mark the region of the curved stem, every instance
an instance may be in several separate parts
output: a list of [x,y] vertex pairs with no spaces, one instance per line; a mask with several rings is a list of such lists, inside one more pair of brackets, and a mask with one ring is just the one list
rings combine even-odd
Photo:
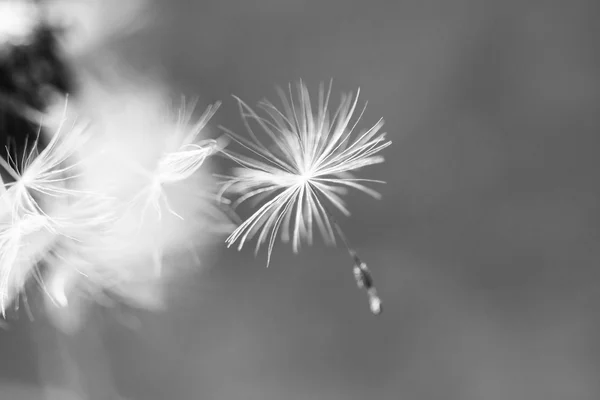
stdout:
[[[375,287],[371,272],[366,264],[358,255],[355,249],[351,245],[349,240],[339,225],[332,213],[328,208],[325,202],[321,202],[323,205],[323,209],[327,214],[335,228],[338,235],[352,259],[354,263],[353,269],[354,277],[359,288],[365,289],[369,298],[369,303],[371,312],[376,315],[380,314],[382,311],[382,302]],[[315,191],[317,196],[319,191]]]

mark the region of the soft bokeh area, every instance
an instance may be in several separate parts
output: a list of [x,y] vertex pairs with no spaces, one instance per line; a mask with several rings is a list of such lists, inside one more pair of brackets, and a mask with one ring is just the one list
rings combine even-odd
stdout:
[[[319,244],[294,255],[288,245],[277,244],[268,270],[264,251],[254,258],[251,245],[240,253],[223,245],[209,267],[173,287],[167,312],[157,313],[94,309],[84,329],[72,338],[58,336],[45,322],[23,319],[2,335],[0,375],[11,389],[0,388],[0,399],[68,398],[51,392],[82,386],[91,399],[128,399],[293,400],[414,399],[433,400],[592,400],[600,398],[600,182],[600,55],[598,48],[600,3],[593,0],[556,1],[428,0],[349,2],[338,0],[154,1],[154,23],[126,39],[109,44],[135,68],[165,75],[174,93],[200,96],[199,106],[225,101],[213,121],[243,133],[233,93],[252,105],[264,97],[277,101],[274,87],[302,78],[314,93],[319,82],[334,78],[334,92],[361,89],[362,99],[370,101],[361,126],[367,128],[383,116],[392,146],[385,150],[386,163],[364,169],[361,176],[386,180],[380,202],[358,193],[348,199],[353,216],[340,224],[372,270],[385,306],[381,317],[370,316],[365,294],[356,289],[346,252]],[[68,369],[56,345],[67,347],[79,366]]]

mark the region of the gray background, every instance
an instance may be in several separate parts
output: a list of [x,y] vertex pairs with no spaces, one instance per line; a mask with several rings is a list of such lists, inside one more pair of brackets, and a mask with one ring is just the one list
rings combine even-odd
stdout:
[[[135,399],[222,399],[267,400],[320,399],[561,400],[596,399],[600,397],[599,240],[598,146],[600,90],[599,3],[593,0],[555,1],[430,0],[349,2],[337,0],[183,1],[157,2],[159,20],[144,32],[114,45],[137,69],[164,73],[175,93],[200,94],[202,103],[225,101],[215,120],[239,132],[241,125],[232,93],[252,104],[264,97],[276,100],[274,87],[302,78],[312,89],[334,77],[334,91],[360,90],[369,104],[362,127],[384,117],[392,147],[385,150],[386,163],[364,170],[361,175],[386,180],[381,202],[358,194],[348,198],[354,216],[341,224],[373,271],[386,307],[380,319],[369,314],[364,294],[356,290],[346,253],[319,244],[294,256],[288,246],[277,246],[270,269],[265,269],[265,253],[254,259],[251,250],[218,249],[213,266],[179,287],[167,314],[140,314],[143,330],[135,333],[104,313],[74,339],[59,339],[71,347],[97,399],[107,398],[113,384],[123,396]],[[25,322],[2,336],[2,374],[6,382],[42,366],[30,381],[65,381],[50,339],[44,346],[46,327]],[[95,350],[87,344],[101,342],[105,348]]]

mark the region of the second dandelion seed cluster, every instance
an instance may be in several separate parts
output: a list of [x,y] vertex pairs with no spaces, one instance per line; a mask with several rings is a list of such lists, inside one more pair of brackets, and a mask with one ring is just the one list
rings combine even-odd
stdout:
[[[79,119],[69,125],[65,107],[49,145],[39,153],[31,149],[23,158],[13,154],[0,162],[12,181],[3,185],[0,236],[0,304],[3,312],[18,296],[28,279],[35,277],[54,301],[63,306],[68,306],[68,290],[86,285],[88,294],[114,292],[127,297],[133,284],[147,285],[165,279],[172,266],[163,266],[164,249],[193,247],[195,226],[206,225],[207,218],[215,218],[228,227],[221,205],[228,204],[232,208],[251,200],[257,210],[238,226],[229,228],[228,247],[237,242],[239,250],[256,235],[256,252],[263,245],[267,245],[267,265],[270,261],[276,237],[292,242],[293,251],[298,252],[303,241],[313,244],[313,228],[317,228],[327,243],[334,244],[341,238],[354,263],[353,273],[358,286],[367,290],[373,314],[381,312],[381,304],[369,270],[353,249],[336,221],[334,213],[350,216],[343,198],[348,189],[355,189],[377,198],[379,194],[364,184],[381,181],[357,178],[352,174],[360,168],[383,162],[379,152],[391,144],[381,131],[383,120],[366,130],[356,129],[365,107],[358,112],[358,96],[344,95],[332,115],[329,110],[331,87],[320,86],[316,104],[312,103],[306,86],[300,81],[295,95],[280,90],[282,109],[265,100],[259,104],[263,117],[237,99],[248,134],[242,135],[223,128],[234,143],[223,149],[214,140],[199,136],[219,106],[210,107],[195,125],[189,123],[191,114],[182,108],[175,118],[162,121],[150,147],[135,145],[135,153],[127,151],[133,134],[119,136],[117,127],[132,126],[136,117],[148,117],[145,111],[129,107],[129,113],[106,112],[101,120],[92,118],[85,124]],[[230,175],[219,175],[219,188],[204,183],[198,171],[209,157],[220,152],[237,164]],[[46,284],[38,269],[40,263],[49,266],[51,283]],[[140,262],[140,255],[148,256],[155,268],[148,268],[148,262]],[[170,197],[173,186],[186,195]]]

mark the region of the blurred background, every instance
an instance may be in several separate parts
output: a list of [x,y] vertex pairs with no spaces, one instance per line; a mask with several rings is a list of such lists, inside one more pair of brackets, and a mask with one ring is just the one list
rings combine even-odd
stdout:
[[[360,176],[386,180],[380,202],[359,193],[348,198],[353,216],[340,224],[372,270],[386,308],[379,318],[369,313],[365,295],[356,289],[346,252],[319,244],[294,255],[288,245],[277,245],[268,270],[264,252],[255,258],[251,249],[216,248],[209,267],[175,287],[166,313],[95,309],[80,333],[61,339],[44,320],[22,320],[1,335],[1,399],[70,398],[72,386],[83,386],[91,399],[338,400],[366,399],[465,400],[579,400],[600,398],[600,203],[599,166],[600,98],[599,3],[593,0],[553,1],[413,0],[354,2],[336,0],[184,1],[151,1],[155,19],[143,31],[107,44],[136,70],[162,74],[175,94],[199,95],[201,107],[221,99],[225,103],[213,121],[241,133],[243,128],[232,93],[252,105],[264,97],[277,101],[274,88],[302,78],[314,94],[319,82],[334,78],[334,93],[361,88],[362,99],[370,101],[361,126],[368,129],[381,116],[393,145],[384,151],[386,163],[365,169]],[[60,355],[60,346],[67,346],[79,365],[69,369]],[[91,54],[83,63],[94,64],[100,56]]]

